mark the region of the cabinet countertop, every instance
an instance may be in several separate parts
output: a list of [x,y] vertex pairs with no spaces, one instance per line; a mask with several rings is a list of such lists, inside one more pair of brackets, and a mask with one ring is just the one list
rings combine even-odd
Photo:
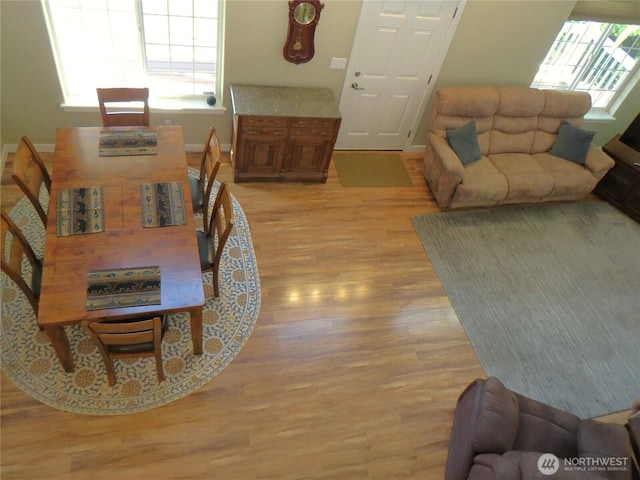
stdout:
[[274,116],[293,117],[328,118],[342,118],[332,91],[327,88],[285,87],[269,86],[237,85],[233,84],[231,88],[231,93],[234,115]]

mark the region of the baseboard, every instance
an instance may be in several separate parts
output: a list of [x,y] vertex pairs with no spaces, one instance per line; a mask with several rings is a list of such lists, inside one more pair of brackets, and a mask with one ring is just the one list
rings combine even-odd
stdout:
[[0,175],[4,170],[4,168],[7,156],[9,152],[9,147],[10,146],[6,145],[2,148],[2,155],[0,165]]
[[426,148],[426,145],[413,145],[408,149],[404,151],[413,152],[424,152]]

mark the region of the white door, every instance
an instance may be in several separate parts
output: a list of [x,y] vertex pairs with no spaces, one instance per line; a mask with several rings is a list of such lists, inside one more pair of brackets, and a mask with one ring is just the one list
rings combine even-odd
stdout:
[[340,109],[343,118],[335,149],[408,150],[416,133],[415,128],[420,121],[432,86],[454,32],[464,1],[392,0],[364,0],[340,102]]

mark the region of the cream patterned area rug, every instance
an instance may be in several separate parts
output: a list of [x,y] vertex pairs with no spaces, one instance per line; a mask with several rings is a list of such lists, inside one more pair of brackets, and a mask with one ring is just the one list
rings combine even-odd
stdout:
[[[214,298],[211,273],[203,274],[206,302],[203,312],[203,355],[193,355],[188,313],[169,315],[169,323],[162,345],[165,381],[158,384],[153,357],[115,361],[117,381],[115,387],[109,387],[103,361],[95,346],[79,325],[65,327],[71,346],[75,369],[73,373],[64,372],[45,334],[38,329],[35,316],[26,298],[15,284],[3,273],[0,285],[2,289],[1,353],[2,371],[19,388],[32,397],[54,408],[80,414],[99,415],[119,415],[139,412],[167,404],[187,395],[208,383],[230,363],[247,341],[258,318],[261,294],[259,276],[248,223],[240,204],[233,198],[236,223],[224,251],[220,269],[220,298]],[[44,230],[34,210],[26,199],[21,199],[10,213],[12,217],[35,246],[36,254],[42,255],[44,247]],[[190,176],[197,176],[197,170],[190,168]],[[202,225],[201,215],[195,223]]]

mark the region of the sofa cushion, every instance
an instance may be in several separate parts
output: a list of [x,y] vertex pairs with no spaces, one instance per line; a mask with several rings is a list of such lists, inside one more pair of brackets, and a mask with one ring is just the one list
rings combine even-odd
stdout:
[[601,422],[591,419],[583,420],[578,429],[577,441],[578,447],[578,456],[584,458],[615,459],[615,467],[621,467],[617,470],[613,469],[607,473],[606,478],[613,480],[625,480],[630,477],[632,458],[632,452],[630,439],[626,428],[622,425]]
[[498,88],[492,87],[449,87],[441,89],[437,92],[435,106],[439,115],[446,117],[489,117],[494,115],[498,108],[500,101],[500,93]]
[[478,139],[477,129],[475,121],[471,121],[464,126],[456,129],[447,130],[446,135],[451,148],[455,151],[463,165],[467,165],[480,159],[481,155]]
[[577,432],[580,422],[580,418],[573,414],[556,408],[519,394],[515,393],[520,409],[519,423],[520,427],[514,446],[514,450],[546,452],[552,453],[561,458],[576,456],[577,452]]
[[508,192],[508,183],[505,176],[498,171],[488,158],[483,156],[480,160],[465,167],[461,183],[457,187],[450,206],[454,208],[463,207],[468,207],[491,204],[495,205],[505,198]]
[[522,86],[518,87],[499,87],[500,97],[499,107],[496,111],[497,116],[504,116],[508,118],[518,117],[522,118],[531,117],[535,118],[543,111],[545,104],[545,93],[541,90]]
[[588,131],[577,127],[566,121],[562,121],[558,133],[549,154],[563,158],[580,164],[584,164],[588,152],[595,133],[594,131]]
[[[489,154],[510,153],[523,153],[530,154],[534,140],[535,130],[527,130],[523,132],[509,132],[505,130],[501,130],[493,129],[490,134],[490,143]],[[516,126],[519,123],[523,124],[527,122],[517,120],[513,122]]]
[[562,460],[558,458],[557,469],[553,474],[549,471],[542,472],[539,467],[540,460],[544,453],[537,452],[509,451],[502,455],[486,454],[474,456],[474,463],[469,476],[467,480],[541,480],[547,478],[551,480],[599,480],[610,479],[611,477],[600,472],[593,473],[579,469],[565,468]]
[[558,200],[573,199],[581,192],[585,195],[593,190],[597,182],[597,178],[586,168],[582,165],[566,160],[560,159],[547,153],[540,153],[534,155],[535,160],[539,163],[542,168],[553,177],[554,185],[552,192],[544,200]]
[[503,460],[503,455],[490,453],[475,455],[473,465],[468,476],[467,480],[494,480],[498,478],[515,479],[520,480],[518,475],[516,476],[519,472],[511,470],[510,465],[506,465],[506,469]]
[[508,193],[501,203],[537,202],[550,195],[554,187],[554,181],[552,176],[546,171],[542,167],[535,159],[532,155],[520,153],[502,153],[488,156],[490,160],[499,172],[504,175],[508,183]]
[[542,91],[525,87],[499,87],[500,99],[498,108],[494,116],[491,134],[491,141],[487,154],[506,153],[531,153],[531,149],[534,139],[534,135],[537,128],[538,115],[544,107],[545,99]]
[[582,121],[583,116],[591,109],[591,97],[589,93],[585,92],[578,92],[563,90],[557,90],[549,89],[547,90],[542,90],[545,96],[545,102],[544,107],[540,115],[546,117],[551,117],[567,119],[570,118]]
[[[494,480],[501,479],[510,480],[530,480],[548,477],[556,480],[556,476],[546,474],[540,475],[541,473],[538,467],[538,462],[542,454],[538,452],[509,451],[502,455],[477,455],[474,459],[474,466],[482,466],[491,470],[491,476],[485,477]],[[575,476],[576,480],[581,477]]]

